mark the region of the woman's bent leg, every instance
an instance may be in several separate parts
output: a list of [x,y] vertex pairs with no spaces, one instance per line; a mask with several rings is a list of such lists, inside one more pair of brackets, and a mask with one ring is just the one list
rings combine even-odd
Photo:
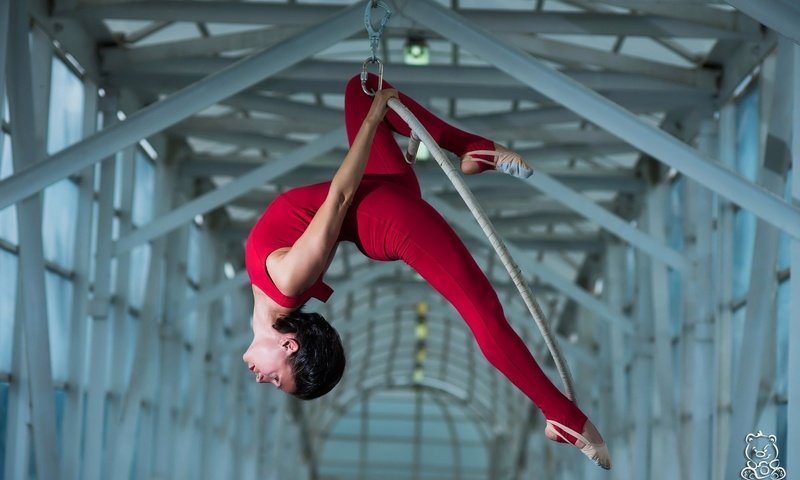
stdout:
[[[443,121],[405,94],[398,92],[399,99],[422,124],[440,146],[460,156],[472,150],[493,150],[495,142],[459,129]],[[406,162],[402,152],[391,134],[393,132],[408,137],[411,129],[400,116],[390,109],[386,114],[384,124],[390,128],[385,130],[381,128],[377,131],[373,145],[376,155],[370,157],[365,174],[380,174],[405,175],[413,171]],[[372,98],[361,90],[360,76],[355,76],[348,82],[345,92],[345,118],[349,141],[352,142],[371,104]],[[366,85],[371,88],[377,88],[378,78],[370,73]],[[383,88],[395,88],[389,83],[384,81]]]

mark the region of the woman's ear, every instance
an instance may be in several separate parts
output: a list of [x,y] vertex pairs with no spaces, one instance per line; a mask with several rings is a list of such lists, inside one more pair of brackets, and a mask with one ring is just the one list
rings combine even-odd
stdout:
[[294,353],[299,350],[299,344],[295,338],[287,336],[281,339],[281,347],[289,353],[289,354]]

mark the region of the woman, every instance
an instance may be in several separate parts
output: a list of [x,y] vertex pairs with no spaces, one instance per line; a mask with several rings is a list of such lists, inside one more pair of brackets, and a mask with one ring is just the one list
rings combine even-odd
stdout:
[[[610,457],[602,438],[588,418],[550,382],[504,316],[503,309],[489,281],[446,221],[422,197],[414,171],[406,162],[391,132],[409,136],[409,128],[398,115],[386,107],[389,98],[398,98],[417,117],[441,147],[460,155],[462,173],[473,174],[493,168],[522,177],[533,173],[518,155],[488,140],[450,126],[388,84],[372,98],[362,92],[359,77],[352,78],[345,90],[345,119],[350,148],[332,181],[289,190],[273,201],[251,231],[246,246],[246,263],[254,295],[253,329],[254,338],[243,358],[260,383],[268,382],[300,399],[313,399],[330,391],[339,382],[346,362],[338,333],[318,314],[303,312],[300,307],[312,296],[325,302],[333,291],[321,280],[340,241],[352,241],[369,258],[385,261],[403,260],[451,302],[467,323],[486,358],[539,407],[548,421],[545,433],[550,440],[573,443],[598,464],[610,469]],[[377,79],[370,75],[369,86],[376,89]]]

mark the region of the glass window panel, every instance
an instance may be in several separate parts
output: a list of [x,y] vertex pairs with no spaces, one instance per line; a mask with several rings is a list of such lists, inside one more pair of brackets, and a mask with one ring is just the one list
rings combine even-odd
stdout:
[[733,296],[738,299],[746,294],[749,287],[750,276],[752,267],[752,261],[754,250],[756,223],[756,218],[749,212],[740,210],[735,213],[734,222],[733,249]]
[[[684,188],[685,182],[682,176],[672,183],[670,190],[670,205],[668,215],[668,239],[670,247],[678,251],[683,251],[683,238],[684,234],[683,227],[683,210]],[[679,334],[682,317],[682,284],[680,274],[674,270],[670,269],[668,273],[669,296],[671,325],[673,335]]]
[[424,465],[428,465],[442,467],[453,467],[454,461],[453,450],[451,446],[438,443],[427,443],[423,441],[423,445],[421,449],[421,463]]
[[[780,235],[778,255],[778,270],[789,268],[790,264],[790,245],[791,239],[789,235],[784,232]],[[787,172],[784,194],[784,199],[791,203],[791,188],[792,168]]]
[[128,314],[126,319],[125,332],[126,347],[125,374],[124,380],[126,385],[130,384],[132,372],[133,372],[133,363],[135,351],[139,330],[139,323],[137,318],[129,314]]
[[71,180],[65,179],[45,189],[42,222],[42,234],[45,259],[54,262],[67,269],[72,269],[73,265],[75,234],[75,228],[77,221],[78,188]]
[[152,161],[148,158],[137,148],[135,158],[136,165],[135,174],[135,186],[133,202],[132,215],[133,223],[137,226],[141,226],[151,221],[153,217],[154,196],[155,184],[155,168]]
[[462,466],[466,468],[479,468],[486,469],[488,462],[486,449],[481,446],[463,445],[461,447],[461,454]]
[[[752,89],[739,102],[736,107],[736,152],[735,167],[736,171],[751,181],[755,181],[759,163],[759,96],[758,89]],[[755,218],[749,211],[739,210],[736,214],[734,225],[733,250],[733,297],[740,297],[746,294],[749,287],[749,282],[755,236]]]
[[777,340],[776,349],[776,382],[775,389],[778,394],[787,394],[788,384],[788,348],[790,309],[790,281],[782,281],[778,286],[776,305],[776,336]]
[[8,123],[10,118],[8,100],[6,92],[4,90],[3,95],[3,112],[2,117],[5,122]]
[[732,321],[732,344],[733,356],[733,372],[738,372],[739,368],[740,352],[741,352],[744,335],[745,315],[747,309],[743,306],[734,311]]
[[[115,209],[120,209],[122,200],[122,181],[123,183],[122,175],[123,169],[122,167],[123,157],[119,152],[115,155],[114,160],[115,164],[114,177],[113,204]],[[96,191],[100,190],[99,178],[102,170],[98,168],[96,171],[96,178],[97,182]]]
[[[0,412],[8,412],[9,407],[8,402],[9,384],[6,382],[0,382]],[[8,452],[9,450],[6,446],[6,441],[7,419],[8,415],[4,414],[0,416],[0,452]],[[5,453],[0,456],[0,472],[5,472]]]
[[130,258],[130,266],[129,301],[130,305],[136,308],[142,308],[144,299],[147,276],[151,252],[150,244],[144,244],[138,246],[131,251]]
[[63,62],[54,57],[52,64],[50,103],[48,131],[48,153],[54,153],[80,140],[82,136],[84,101],[84,88],[81,81],[69,70]]
[[0,372],[6,373],[10,373],[13,336],[13,328],[15,317],[17,274],[17,257],[14,255],[4,250],[0,250],[0,276],[3,280],[3,288],[0,288]]
[[739,102],[736,107],[737,132],[736,141],[736,160],[735,167],[738,173],[752,181],[756,180],[759,162],[759,107],[758,103],[759,97],[758,89],[756,88],[747,93]]
[[50,272],[45,273],[47,300],[47,309],[51,356],[51,362],[53,377],[56,382],[63,382],[67,381],[68,365],[68,352],[70,337],[70,316],[72,300],[72,282]]
[[187,275],[194,283],[199,283],[200,277],[199,273],[200,259],[200,245],[201,239],[200,237],[201,233],[198,227],[193,222],[190,227],[189,236],[189,242],[187,256]]
[[[18,244],[18,238],[16,208],[13,205],[4,209],[0,210],[0,238],[14,244]],[[10,137],[2,132],[3,140],[2,150],[0,160],[0,179],[10,176],[13,171],[12,155]]]
[[[184,324],[183,337],[185,341],[191,344],[194,343],[197,325],[197,309],[193,309],[192,311],[184,316]],[[186,292],[185,301],[190,302],[196,296],[196,292],[191,286],[187,285],[186,288]],[[178,305],[182,305],[181,301]],[[179,306],[176,311],[181,307]]]

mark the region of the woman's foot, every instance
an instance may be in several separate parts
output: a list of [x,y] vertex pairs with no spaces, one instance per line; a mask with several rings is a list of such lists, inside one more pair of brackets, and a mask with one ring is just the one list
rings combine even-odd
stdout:
[[[607,470],[611,469],[611,458],[607,447],[602,437],[594,425],[587,419],[584,425],[583,432],[579,434],[573,430],[555,421],[547,420],[547,424],[544,432],[547,438],[554,441],[571,443],[579,449],[597,465]],[[568,435],[575,438],[574,444]]]
[[[496,170],[520,178],[526,178],[532,175],[533,169],[525,163],[520,155],[496,143],[494,145],[495,150],[479,150],[468,152],[461,158],[461,169],[464,174],[470,175],[479,173],[484,170],[479,163],[488,164]],[[492,160],[487,160],[477,156],[487,156],[492,158]]]

